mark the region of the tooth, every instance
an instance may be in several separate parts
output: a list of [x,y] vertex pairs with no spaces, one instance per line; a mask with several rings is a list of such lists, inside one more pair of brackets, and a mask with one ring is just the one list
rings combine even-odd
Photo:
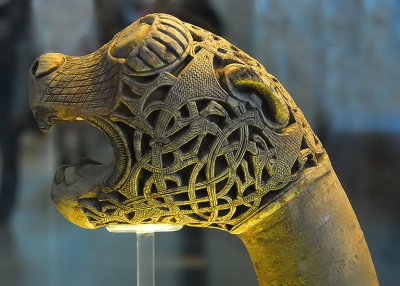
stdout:
[[79,177],[78,173],[77,172],[77,168],[73,166],[65,169],[64,175],[65,177],[65,181],[66,185],[70,185],[77,181],[77,180]]
[[60,184],[61,183],[65,180],[64,173],[64,168],[59,168],[61,169],[58,169],[55,175],[55,180],[56,184]]

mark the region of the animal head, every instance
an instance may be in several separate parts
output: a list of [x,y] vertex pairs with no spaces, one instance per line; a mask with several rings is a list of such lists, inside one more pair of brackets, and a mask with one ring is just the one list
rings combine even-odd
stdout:
[[255,60],[219,36],[165,14],[150,14],[138,20],[115,36],[111,41],[94,53],[80,57],[51,53],[40,56],[32,65],[30,79],[30,105],[40,128],[45,130],[58,123],[83,119],[106,134],[114,150],[114,162],[107,166],[92,162],[82,162],[74,166],[63,166],[57,170],[53,184],[52,197],[61,213],[72,222],[82,227],[95,228],[112,224],[154,224],[163,223],[218,228],[230,231],[280,196],[301,174],[303,169],[316,164],[323,149],[298,108],[280,83]]

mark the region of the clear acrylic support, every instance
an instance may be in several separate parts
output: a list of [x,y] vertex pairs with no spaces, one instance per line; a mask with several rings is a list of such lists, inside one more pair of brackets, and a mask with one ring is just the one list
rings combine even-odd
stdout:
[[136,243],[137,249],[137,286],[155,286],[154,263],[154,232],[150,232],[148,233],[137,233],[137,245]]
[[136,233],[137,237],[136,243],[137,249],[137,286],[155,286],[155,274],[154,267],[155,269],[154,256],[154,232],[168,232],[180,230],[183,226],[179,225],[159,224],[128,225],[122,224],[116,225],[110,225],[105,228],[110,232],[117,233]]

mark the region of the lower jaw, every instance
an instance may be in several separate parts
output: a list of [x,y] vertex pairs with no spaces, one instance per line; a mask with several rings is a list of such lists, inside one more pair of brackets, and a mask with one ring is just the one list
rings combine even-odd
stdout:
[[[97,116],[89,116],[83,119],[104,133],[112,146],[114,151],[114,160],[108,164],[102,164],[91,160],[79,162],[71,166],[62,167],[57,171],[54,182],[51,196],[59,212],[69,221],[83,228],[93,229],[101,226],[92,223],[88,218],[84,210],[78,201],[83,198],[97,198],[101,192],[112,189],[116,190],[124,183],[130,172],[130,153],[126,139],[123,133],[117,126],[107,119]],[[74,179],[66,178],[65,170],[70,168],[76,170],[78,178]],[[57,178],[58,172],[63,173],[62,179]]]
[[59,200],[55,198],[53,198],[53,200],[55,204],[57,209],[67,220],[76,225],[82,228],[90,229],[94,229],[97,227],[94,225],[90,222],[80,206],[78,202],[78,200],[72,199],[61,199]]
[[106,188],[105,183],[110,176],[112,169],[112,165],[91,163],[87,164],[77,164],[74,166],[60,167],[56,174],[53,184],[51,196],[58,210],[66,219],[79,226],[85,228],[96,228],[96,226],[89,220],[85,211],[80,202],[81,199],[86,198],[97,198]]

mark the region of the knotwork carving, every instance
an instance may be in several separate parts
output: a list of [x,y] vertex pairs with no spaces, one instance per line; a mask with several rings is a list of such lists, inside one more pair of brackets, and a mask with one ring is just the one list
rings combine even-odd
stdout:
[[115,36],[113,40],[92,54],[80,58],[56,54],[44,54],[33,64],[31,79],[31,108],[42,129],[47,129],[55,123],[82,118],[101,130],[108,136],[115,152],[114,164],[109,167],[92,162],[62,167],[57,171],[52,195],[60,211],[71,221],[83,227],[93,228],[116,223],[140,224],[145,223],[173,223],[204,227],[215,227],[230,231],[285,192],[289,185],[298,179],[304,169],[318,164],[318,158],[324,151],[299,109],[277,79],[266,71],[258,62],[227,41],[207,31],[164,14],[152,14],[140,19]]

